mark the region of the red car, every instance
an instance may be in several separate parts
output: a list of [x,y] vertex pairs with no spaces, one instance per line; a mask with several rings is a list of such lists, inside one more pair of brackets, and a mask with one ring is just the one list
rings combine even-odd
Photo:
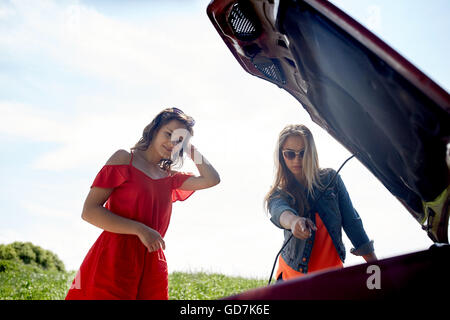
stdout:
[[322,0],[212,0],[207,9],[209,18],[223,40],[244,70],[255,76],[271,82],[290,93],[310,115],[312,119],[358,158],[405,207],[418,222],[418,232],[426,232],[435,244],[429,250],[377,261],[376,265],[365,264],[328,272],[316,273],[291,281],[245,292],[229,299],[321,299],[378,298],[419,295],[447,289],[450,282],[450,249],[448,242],[450,159],[450,95],[376,36],[328,1]]

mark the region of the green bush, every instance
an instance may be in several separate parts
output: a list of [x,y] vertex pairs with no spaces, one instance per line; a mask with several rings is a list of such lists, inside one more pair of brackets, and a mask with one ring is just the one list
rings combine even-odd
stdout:
[[18,257],[16,251],[12,246],[0,244],[0,259],[5,260],[14,260],[18,259]]
[[58,257],[57,255],[50,251],[42,248],[38,246],[34,245],[30,242],[22,243],[24,242],[15,242],[6,245],[0,244],[0,260],[16,261],[20,261],[26,264],[36,265],[46,270],[65,271],[65,267],[62,261]]
[[0,260],[0,273],[5,272],[13,271],[17,271],[18,269],[18,262],[15,261],[17,260]]
[[15,242],[11,244],[12,247],[16,252],[18,256],[25,264],[29,264],[33,261],[36,261],[36,254],[34,253],[33,246],[30,242],[25,243],[19,242]]

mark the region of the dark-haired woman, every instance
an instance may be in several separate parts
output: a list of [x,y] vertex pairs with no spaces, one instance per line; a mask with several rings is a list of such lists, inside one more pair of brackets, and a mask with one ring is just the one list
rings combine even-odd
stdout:
[[[164,236],[168,227],[172,209],[172,203],[178,200],[184,201],[196,190],[208,188],[218,184],[220,180],[218,173],[212,166],[188,141],[193,132],[194,120],[175,107],[161,111],[144,130],[142,137],[130,151],[119,150],[113,154],[95,178],[83,207],[82,218],[88,222],[104,230],[87,254],[65,299],[154,299],[163,300],[168,299],[168,278],[167,265],[163,250],[165,249]],[[194,160],[199,172],[198,176],[175,171],[171,168],[182,160],[184,151]]]
[[376,260],[373,245],[373,241],[369,241],[357,211],[353,207],[343,182],[338,174],[335,181],[319,200],[316,204],[315,200],[333,178],[335,174],[335,170],[319,168],[317,151],[313,137],[309,129],[303,125],[289,125],[284,128],[279,136],[275,158],[276,166],[276,173],[275,182],[265,198],[265,204],[271,216],[271,221],[278,227],[284,230],[285,242],[289,241],[279,257],[276,280],[286,280],[301,276],[311,272],[332,268],[342,268],[346,253],[342,239],[342,228],[354,246],[350,253],[361,256],[367,261]]

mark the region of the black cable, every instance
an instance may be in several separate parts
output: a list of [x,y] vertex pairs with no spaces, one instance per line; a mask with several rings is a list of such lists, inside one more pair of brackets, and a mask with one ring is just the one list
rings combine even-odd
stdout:
[[[336,172],[331,180],[320,194],[318,198],[314,201],[313,206],[311,206],[311,208],[308,213],[309,214],[314,211],[314,208],[325,192],[331,185],[334,181],[336,177],[339,172],[347,162],[355,156],[354,154],[344,161],[344,162]],[[284,243],[282,247],[277,254],[274,262],[270,277],[268,283],[268,285],[270,285],[275,267],[279,256],[283,250],[292,238],[293,234],[291,234],[286,242]]]

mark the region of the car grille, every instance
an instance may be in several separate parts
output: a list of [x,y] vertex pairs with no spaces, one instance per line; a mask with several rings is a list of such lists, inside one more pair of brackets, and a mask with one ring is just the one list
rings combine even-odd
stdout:
[[285,84],[286,82],[280,66],[278,61],[274,59],[266,59],[262,60],[262,61],[258,59],[260,61],[253,61],[254,66],[265,76],[274,82],[278,84]]
[[254,40],[258,37],[260,33],[260,28],[255,21],[257,20],[252,17],[254,15],[252,9],[248,4],[244,4],[240,2],[238,2],[233,5],[228,18],[228,22],[230,25],[236,38],[243,41],[250,41]]

